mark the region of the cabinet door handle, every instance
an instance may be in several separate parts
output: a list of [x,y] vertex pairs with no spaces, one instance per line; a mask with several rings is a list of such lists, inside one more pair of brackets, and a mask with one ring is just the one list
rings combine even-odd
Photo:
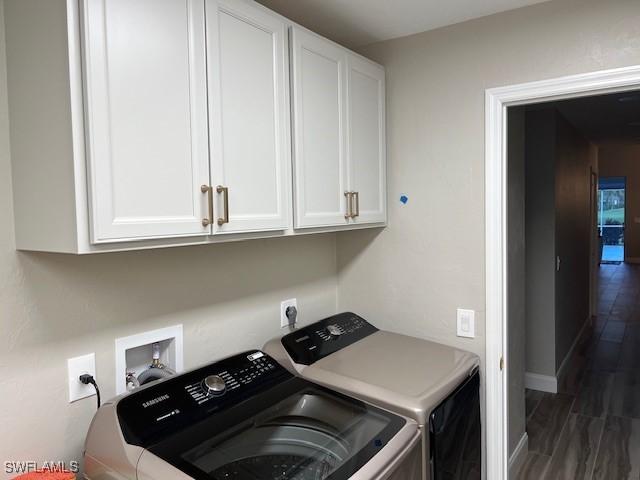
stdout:
[[224,217],[219,217],[217,220],[217,224],[220,226],[226,223],[229,223],[229,202],[228,187],[223,186],[219,185],[215,188],[218,194],[222,193],[225,196],[223,197],[224,203]]
[[355,202],[356,206],[355,213],[352,218],[359,217],[360,213],[359,202],[359,192],[353,192],[353,196],[355,197]]
[[346,199],[346,211],[345,216],[344,214],[345,219],[353,218],[352,207],[352,192],[346,191],[345,190],[344,195]]
[[208,194],[208,218],[203,218],[202,223],[203,227],[207,227],[213,223],[213,187],[206,185],[201,185],[201,192],[204,194]]

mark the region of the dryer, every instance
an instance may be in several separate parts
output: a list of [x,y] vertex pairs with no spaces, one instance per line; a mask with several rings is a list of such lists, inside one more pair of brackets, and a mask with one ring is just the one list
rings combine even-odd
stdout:
[[281,338],[271,339],[263,349],[290,371],[306,379],[414,419],[421,426],[422,478],[426,480],[473,480],[481,478],[481,433],[479,390],[479,358],[474,354],[430,341],[380,330],[355,313],[345,312],[308,325]]
[[249,351],[209,365],[153,383],[106,403],[97,411],[90,428],[85,447],[85,478],[92,480],[188,480],[418,480],[420,473],[420,435],[415,421],[294,376],[261,351]]

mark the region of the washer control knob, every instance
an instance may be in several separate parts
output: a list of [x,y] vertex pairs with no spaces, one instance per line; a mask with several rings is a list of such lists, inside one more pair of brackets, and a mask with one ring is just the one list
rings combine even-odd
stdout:
[[203,386],[206,394],[209,395],[222,395],[226,389],[226,385],[224,380],[220,376],[216,375],[212,375],[205,378],[203,382]]
[[330,335],[333,336],[339,336],[343,334],[343,330],[337,325],[333,324],[327,326],[327,330]]

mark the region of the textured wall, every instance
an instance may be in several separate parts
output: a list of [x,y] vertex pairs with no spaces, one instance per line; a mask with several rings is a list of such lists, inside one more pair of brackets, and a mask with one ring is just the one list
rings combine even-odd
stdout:
[[248,241],[242,243],[77,257],[64,255],[21,253],[14,250],[4,49],[4,24],[0,2],[0,413],[0,478],[4,478],[4,460],[72,460],[80,457],[84,438],[95,408],[95,397],[67,404],[66,358],[96,351],[98,381],[105,397],[114,395],[114,338],[178,323],[184,323],[185,364],[187,368],[248,348],[259,347],[269,338],[279,334],[280,300],[298,297],[301,321],[312,320],[334,313],[336,308],[336,260],[334,235],[314,235],[297,238]]
[[[471,350],[485,356],[484,140],[484,94],[486,88],[640,63],[640,3],[636,0],[557,0],[408,37],[375,44],[362,49],[362,53],[385,65],[387,70],[389,228],[381,232],[353,232],[338,236],[339,308],[359,311],[381,327],[429,338]],[[477,337],[473,341],[455,337],[455,309],[460,306],[478,310]],[[410,197],[406,206],[398,202],[401,193]]]
[[622,146],[608,146],[600,148],[600,176],[623,176],[627,178],[626,191],[625,245],[625,256],[635,262],[640,262],[640,221],[636,222],[635,218],[640,218],[640,146],[626,145]]
[[[560,0],[370,46],[362,52],[387,66],[390,226],[386,230],[354,232],[338,236],[339,270],[339,308],[357,310],[381,327],[442,341],[484,354],[484,88],[640,63],[640,3],[635,0]],[[0,412],[0,458],[77,457],[93,408],[93,399],[70,405],[66,403],[65,358],[96,350],[99,376],[107,397],[113,390],[113,338],[183,320],[185,324],[187,367],[260,342],[276,331],[277,302],[291,295],[298,295],[303,316],[311,319],[335,310],[335,253],[333,235],[80,258],[16,253],[13,244],[7,141],[4,61],[0,61],[0,220]],[[476,340],[455,338],[455,308],[459,305],[479,310]],[[397,201],[401,193],[410,196],[407,206]]]
[[[361,52],[386,66],[387,72],[387,112],[389,204],[389,228],[381,232],[366,231],[346,233],[338,237],[339,283],[339,307],[355,309],[370,317],[380,326],[442,341],[484,354],[485,265],[484,246],[484,93],[487,88],[640,63],[640,3],[635,0],[557,0],[363,48]],[[474,341],[455,337],[455,309],[459,305],[478,310],[478,335]],[[398,200],[401,194],[408,194],[409,202],[404,206]]]

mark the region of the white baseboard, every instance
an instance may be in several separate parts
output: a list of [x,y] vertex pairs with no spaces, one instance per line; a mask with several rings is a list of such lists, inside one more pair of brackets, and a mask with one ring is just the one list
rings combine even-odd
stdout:
[[553,376],[537,374],[535,373],[525,372],[525,388],[528,389],[546,392],[554,394],[558,392],[558,381],[557,377]]
[[527,456],[528,452],[528,436],[527,432],[524,432],[520,440],[509,458],[509,462],[508,466],[509,472],[509,478],[513,478],[514,475],[519,469],[524,462]]
[[529,372],[525,372],[525,388],[535,390],[551,393],[558,393],[558,385],[561,384],[563,378],[567,373],[568,366],[576,348],[583,336],[590,326],[592,321],[590,316],[584,323],[576,337],[570,349],[563,360],[555,376],[537,374]]

